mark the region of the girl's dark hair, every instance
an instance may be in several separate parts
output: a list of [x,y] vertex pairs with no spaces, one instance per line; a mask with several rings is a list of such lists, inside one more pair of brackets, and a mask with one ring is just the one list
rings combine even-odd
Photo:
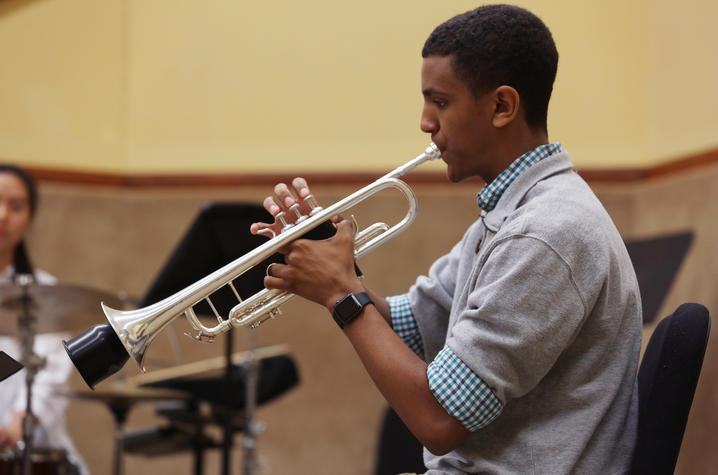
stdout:
[[[33,218],[37,207],[37,186],[33,177],[27,172],[21,168],[14,165],[6,164],[0,164],[0,173],[7,173],[16,176],[23,184],[27,192],[30,217]],[[33,269],[23,238],[16,246],[13,253],[13,264],[16,275],[21,274],[33,274]]]

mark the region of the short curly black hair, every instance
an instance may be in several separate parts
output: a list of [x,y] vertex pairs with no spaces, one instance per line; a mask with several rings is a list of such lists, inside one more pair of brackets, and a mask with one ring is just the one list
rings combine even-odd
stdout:
[[452,56],[452,63],[456,76],[465,82],[476,97],[501,85],[508,85],[517,90],[523,104],[527,126],[546,131],[547,113],[558,64],[558,53],[550,31],[536,15],[522,8],[509,5],[486,5],[456,16],[436,27],[424,44],[421,57],[436,56]]

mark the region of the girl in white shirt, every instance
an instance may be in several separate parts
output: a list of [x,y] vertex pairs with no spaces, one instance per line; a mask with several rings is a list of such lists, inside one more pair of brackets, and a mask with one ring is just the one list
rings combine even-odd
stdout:
[[[71,370],[71,364],[64,352],[61,340],[70,336],[58,332],[35,335],[34,352],[46,360],[45,366],[39,371],[34,380],[32,408],[37,419],[33,441],[35,447],[65,450],[71,463],[83,474],[88,473],[84,463],[74,447],[65,427],[65,410],[68,402],[59,393],[65,389]],[[32,274],[37,284],[46,285],[56,284],[56,279],[45,271],[33,268],[26,250],[24,238],[29,228],[37,206],[37,190],[35,182],[27,172],[12,165],[0,165],[0,286],[14,286],[15,275]],[[23,370],[0,382],[0,446],[15,447],[22,438],[22,427],[26,404],[25,370]],[[22,350],[18,339],[12,336],[0,335],[0,349],[15,359],[20,359]]]

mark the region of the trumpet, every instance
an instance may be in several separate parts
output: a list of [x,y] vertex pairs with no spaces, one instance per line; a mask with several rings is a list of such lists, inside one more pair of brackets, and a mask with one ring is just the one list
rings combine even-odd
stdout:
[[[144,373],[144,356],[153,339],[168,325],[183,314],[194,331],[186,334],[195,340],[213,342],[217,336],[235,327],[247,326],[254,328],[281,313],[280,307],[295,295],[285,291],[264,289],[243,301],[232,281],[277,252],[281,248],[325,223],[333,216],[341,214],[380,191],[391,188],[399,191],[407,201],[408,209],[402,220],[392,226],[376,223],[355,233],[354,256],[357,260],[400,233],[413,223],[417,212],[417,201],[411,188],[399,178],[425,162],[439,158],[441,153],[436,145],[432,143],[423,153],[370,184],[326,208],[318,207],[311,196],[305,199],[312,209],[308,215],[301,215],[298,203],[287,210],[297,215],[295,223],[287,223],[283,212],[274,217],[284,224],[280,234],[272,234],[267,242],[169,297],[143,308],[126,311],[118,310],[101,303],[101,307],[110,325],[98,325],[64,343],[66,351],[82,376],[90,387],[119,370],[131,355]],[[220,315],[209,297],[225,286],[229,287],[238,301],[225,318]],[[203,325],[193,307],[203,301],[207,302],[218,322],[210,327]]]

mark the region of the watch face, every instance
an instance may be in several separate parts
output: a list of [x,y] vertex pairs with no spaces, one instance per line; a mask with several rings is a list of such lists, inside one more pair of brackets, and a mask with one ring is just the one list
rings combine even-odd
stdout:
[[333,317],[338,324],[342,327],[360,314],[361,314],[363,308],[368,304],[373,303],[368,295],[364,291],[356,294],[349,294],[336,303],[333,313]]
[[362,309],[361,305],[353,294],[349,294],[339,302],[336,304],[334,311],[339,319],[344,322],[345,322],[357,314],[356,313]]

